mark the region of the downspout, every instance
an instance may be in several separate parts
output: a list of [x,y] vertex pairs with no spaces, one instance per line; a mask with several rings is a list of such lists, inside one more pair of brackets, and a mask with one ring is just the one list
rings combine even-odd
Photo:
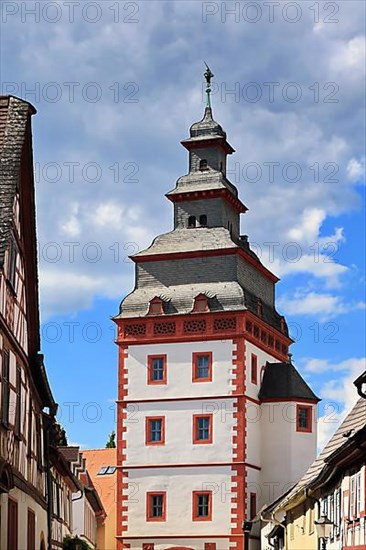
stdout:
[[[285,525],[276,519],[274,515],[276,513],[272,512],[271,514],[271,518],[270,519],[266,519],[263,515],[264,514],[260,513],[260,520],[266,523],[273,523],[282,527],[286,530],[286,525]],[[271,539],[266,535],[267,540],[268,538],[268,543],[272,548],[276,549],[276,544],[271,542]]]
[[47,500],[47,546],[48,550],[52,550],[52,519],[53,503],[52,480],[51,474],[50,451],[49,453],[50,445],[50,431],[52,426],[52,422],[48,418],[48,425],[45,431],[45,451],[46,473]]

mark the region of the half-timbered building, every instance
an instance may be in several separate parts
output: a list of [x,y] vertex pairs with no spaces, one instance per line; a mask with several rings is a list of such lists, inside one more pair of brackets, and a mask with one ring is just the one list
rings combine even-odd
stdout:
[[33,175],[31,119],[36,110],[27,102],[10,96],[0,96],[0,329],[0,548],[4,550],[47,548],[49,535],[46,473],[45,436],[43,410],[53,416],[56,411],[56,405],[50,390],[40,349],[34,182]]

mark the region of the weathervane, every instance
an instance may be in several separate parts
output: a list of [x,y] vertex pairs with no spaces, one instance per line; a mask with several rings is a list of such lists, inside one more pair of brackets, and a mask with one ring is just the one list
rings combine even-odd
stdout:
[[206,62],[204,62],[206,66],[206,72],[205,70],[204,76],[206,80],[206,106],[211,109],[210,93],[211,95],[211,80],[214,76]]

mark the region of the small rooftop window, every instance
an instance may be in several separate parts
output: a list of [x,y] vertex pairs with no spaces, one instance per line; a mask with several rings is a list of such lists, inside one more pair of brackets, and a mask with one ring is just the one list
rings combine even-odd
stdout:
[[104,466],[100,468],[97,475],[107,475],[114,474],[116,470],[116,467],[114,466]]
[[205,215],[201,215],[199,219],[200,226],[207,226],[207,216]]
[[203,160],[200,160],[199,166],[199,170],[203,171],[208,170],[208,164],[206,159],[201,159]]
[[209,311],[208,302],[207,296],[201,293],[195,297],[194,303],[193,312],[205,312]]
[[196,227],[196,217],[194,216],[189,216],[188,221],[188,228],[192,228]]
[[150,299],[149,306],[148,315],[161,315],[164,313],[162,300],[160,297],[156,297],[151,300]]

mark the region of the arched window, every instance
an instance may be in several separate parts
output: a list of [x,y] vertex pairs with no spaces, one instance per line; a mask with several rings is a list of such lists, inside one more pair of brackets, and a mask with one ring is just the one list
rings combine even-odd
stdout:
[[208,170],[208,164],[206,159],[201,159],[203,160],[200,160],[199,166],[199,170],[204,171],[204,170]]
[[194,216],[189,216],[188,221],[188,228],[192,228],[196,227],[196,217]]
[[207,216],[205,215],[201,215],[199,219],[200,226],[207,226]]

